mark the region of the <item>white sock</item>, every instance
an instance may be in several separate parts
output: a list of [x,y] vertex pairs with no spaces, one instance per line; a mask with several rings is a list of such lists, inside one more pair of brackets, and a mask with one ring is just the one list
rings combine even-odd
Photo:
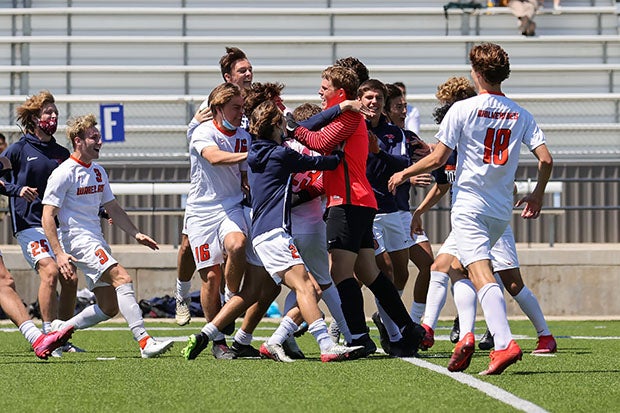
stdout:
[[240,328],[241,329],[238,329],[234,337],[234,341],[238,342],[239,344],[246,345],[251,345],[252,340],[253,338],[253,334],[249,334],[244,331]]
[[431,276],[429,286],[423,323],[429,326],[434,330],[436,329],[439,315],[446,302],[448,282],[449,282],[449,276],[445,273],[437,271],[431,271]]
[[138,342],[149,335],[144,326],[144,321],[142,316],[142,312],[136,300],[132,282],[120,285],[116,289],[119,310],[127,322],[130,329],[136,341]]
[[283,310],[283,314],[287,314],[297,303],[296,294],[292,289],[287,296],[286,296]]
[[211,321],[204,326],[201,330],[210,340],[215,341],[220,341],[226,337],[217,329],[217,328]]
[[278,327],[269,339],[267,340],[267,344],[272,345],[278,344],[280,345],[286,340],[288,336],[293,334],[298,328],[297,324],[289,317],[285,316]]
[[176,291],[175,298],[178,300],[184,300],[188,299],[190,295],[191,281],[182,281],[177,279],[176,282]]
[[342,335],[344,336],[345,342],[350,343],[352,340],[351,334],[346,323],[342,310],[340,297],[337,289],[333,283],[326,289],[322,291],[322,300],[326,303],[331,315],[337,324]]
[[51,331],[51,322],[49,321],[43,321],[42,324],[42,330],[45,335]]
[[462,340],[468,332],[474,332],[474,327],[476,316],[477,303],[476,302],[477,297],[475,288],[472,282],[468,279],[462,279],[453,284],[453,289],[454,301],[458,312],[459,320],[459,330],[460,328],[459,340]]
[[73,325],[75,329],[85,329],[106,320],[110,319],[111,317],[104,313],[98,305],[99,304],[94,304],[85,308],[79,313],[70,319],[65,321],[65,325]]
[[32,320],[28,320],[19,325],[19,330],[26,339],[32,344],[43,334],[36,326]]
[[385,327],[389,337],[390,342],[395,342],[401,340],[402,336],[400,329],[392,320],[387,314],[379,303],[378,299],[376,297],[375,300],[380,316],[381,320]]
[[410,316],[415,323],[420,324],[423,316],[425,312],[426,304],[427,303],[420,303],[413,301],[410,311]]
[[517,295],[513,297],[517,302],[522,310],[528,317],[536,329],[538,336],[542,336],[551,335],[541,308],[537,299],[531,290],[525,285]]
[[310,324],[308,330],[315,338],[317,341],[321,350],[322,351],[326,351],[335,346],[333,342],[327,331],[327,326],[323,318],[319,318]]
[[483,286],[478,292],[478,297],[481,304],[487,325],[494,338],[495,350],[497,351],[506,349],[512,339],[511,333],[507,318],[505,301],[501,289],[497,283],[490,283]]

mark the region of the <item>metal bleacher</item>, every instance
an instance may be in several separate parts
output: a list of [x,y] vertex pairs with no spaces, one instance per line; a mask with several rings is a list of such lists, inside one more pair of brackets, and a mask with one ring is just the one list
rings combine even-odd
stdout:
[[[553,14],[549,1],[536,18],[538,36],[527,39],[516,32],[516,19],[506,7],[443,10],[444,1],[424,0],[371,2],[366,0],[286,1],[143,0],[107,1],[14,0],[12,5],[0,5],[0,104],[0,129],[16,137],[19,129],[14,125],[14,108],[26,95],[49,88],[58,99],[63,124],[66,117],[87,111],[97,112],[99,103],[124,103],[127,142],[107,146],[103,153],[104,159],[186,158],[184,126],[198,103],[222,80],[217,63],[226,46],[234,45],[245,50],[254,65],[256,81],[278,81],[286,84],[284,99],[293,107],[304,101],[317,101],[316,91],[321,70],[341,57],[354,55],[367,64],[373,76],[386,82],[403,81],[409,86],[409,99],[421,109],[423,137],[430,138],[436,129],[430,116],[435,103],[433,95],[437,85],[453,75],[469,75],[467,53],[474,43],[489,41],[500,43],[510,53],[512,73],[504,88],[508,94],[533,112],[547,133],[550,147],[565,156],[606,155],[617,157],[620,152],[620,42],[617,7],[612,0],[567,0],[560,14]],[[583,143],[584,135],[588,135],[588,148]]]

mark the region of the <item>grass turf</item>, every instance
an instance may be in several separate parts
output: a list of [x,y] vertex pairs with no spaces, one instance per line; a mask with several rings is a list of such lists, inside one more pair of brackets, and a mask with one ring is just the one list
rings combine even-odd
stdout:
[[[179,355],[185,341],[175,343],[172,351],[157,359],[141,359],[137,346],[123,324],[104,323],[102,327],[116,327],[111,329],[77,331],[72,342],[89,352],[66,354],[60,359],[38,361],[19,332],[2,332],[0,343],[0,382],[4,391],[0,401],[3,411],[37,412],[42,411],[118,412],[147,410],[178,411],[292,412],[309,410],[342,412],[357,411],[417,411],[434,412],[475,409],[485,411],[515,411],[511,407],[449,377],[409,363],[377,354],[367,359],[341,363],[320,363],[317,344],[309,333],[297,340],[309,359],[292,363],[277,363],[270,360],[215,360],[207,349],[195,361],[186,361]],[[488,364],[488,351],[477,350],[466,373],[514,394],[547,410],[560,412],[616,411],[620,402],[620,371],[616,357],[620,350],[620,321],[572,321],[550,322],[550,328],[557,338],[559,350],[553,358],[529,355],[536,343],[531,323],[524,321],[511,321],[511,328],[524,352],[524,359],[499,376],[477,376]],[[437,340],[434,348],[420,354],[424,360],[446,367],[453,345],[442,337],[448,334],[451,323],[443,321],[436,331]],[[190,328],[149,321],[147,325],[155,337],[185,336],[200,329],[201,323],[192,323]],[[276,324],[262,324],[255,336],[267,337]],[[484,329],[479,323],[478,333]]]

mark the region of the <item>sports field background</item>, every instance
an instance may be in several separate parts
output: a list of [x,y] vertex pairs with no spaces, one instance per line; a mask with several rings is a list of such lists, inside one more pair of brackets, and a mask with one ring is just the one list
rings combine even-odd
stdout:
[[[207,349],[195,361],[187,361],[179,355],[187,336],[201,328],[202,323],[194,320],[190,326],[179,327],[170,322],[148,322],[147,327],[155,337],[174,337],[178,341],[170,352],[157,359],[141,359],[138,349],[124,323],[116,321],[103,323],[99,327],[74,333],[73,342],[89,351],[81,354],[66,354],[60,359],[38,360],[12,324],[3,323],[0,344],[0,381],[3,391],[0,401],[0,411],[41,412],[129,412],[152,411],[189,412],[299,412],[303,411],[358,412],[394,412],[489,411],[614,412],[620,405],[620,369],[616,358],[620,351],[620,320],[550,321],[550,328],[558,341],[558,353],[547,356],[534,356],[530,354],[536,343],[534,332],[528,320],[511,320],[512,331],[524,351],[523,360],[508,369],[500,376],[478,376],[488,363],[488,351],[476,351],[470,367],[463,373],[449,373],[446,368],[453,346],[447,339],[452,322],[445,320],[436,329],[436,345],[416,359],[394,359],[378,353],[367,359],[338,363],[320,363],[318,346],[308,333],[297,340],[309,359],[292,363],[279,363],[269,360],[215,360]],[[258,327],[253,344],[257,346],[272,332],[276,325],[268,321]],[[372,337],[378,342],[378,333],[370,324]],[[477,332],[483,332],[482,324],[477,323]]]

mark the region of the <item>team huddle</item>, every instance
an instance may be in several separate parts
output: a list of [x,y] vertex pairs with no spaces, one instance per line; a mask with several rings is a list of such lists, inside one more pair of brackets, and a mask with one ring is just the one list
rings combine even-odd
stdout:
[[[480,374],[499,374],[522,357],[522,351],[511,335],[502,288],[506,288],[533,323],[539,338],[535,353],[555,352],[557,348],[535,296],[522,282],[510,220],[512,215],[514,180],[522,142],[539,160],[537,185],[532,193],[519,200],[523,218],[538,218],[553,162],[542,133],[530,113],[503,95],[501,85],[510,72],[508,56],[500,46],[484,42],[470,51],[472,86],[466,78],[451,78],[437,89],[441,106],[433,113],[440,126],[436,145],[428,145],[405,124],[407,109],[403,84],[387,84],[369,77],[367,68],[355,57],[341,59],[323,71],[319,91],[321,106],[306,103],[291,111],[283,104],[281,83],[253,83],[252,66],[243,51],[228,47],[220,62],[224,82],[213,89],[188,126],[191,183],[186,205],[182,245],[179,249],[176,288],[176,320],[179,325],[190,323],[189,297],[192,274],[197,270],[201,278],[200,302],[207,322],[200,332],[191,335],[181,354],[188,360],[196,359],[211,341],[211,353],[218,359],[262,357],[285,363],[305,357],[294,338],[304,328],[315,337],[323,362],[362,359],[378,351],[367,326],[361,284],[374,295],[378,310],[372,317],[380,332],[381,348],[392,357],[412,357],[434,345],[434,331],[451,280],[459,318],[455,323],[455,349],[447,368],[453,372],[468,368],[475,346],[474,327],[477,299],[481,305],[488,328],[487,339],[493,349],[488,369]],[[106,217],[145,246],[158,250],[157,242],[137,229],[112,194],[105,170],[95,162],[103,145],[93,114],[70,119],[67,133],[73,147],[72,155],[53,139],[58,115],[52,94],[41,92],[17,109],[25,135],[1,154],[8,159],[0,193],[9,195],[14,232],[28,261],[41,277],[40,297],[43,333],[29,319],[15,291],[13,279],[0,258],[0,304],[41,358],[81,350],[68,341],[74,330],[87,328],[116,315],[120,309],[140,347],[141,357],[155,357],[171,349],[173,342],[154,340],[146,331],[129,274],[112,256],[101,230],[100,217]],[[452,193],[451,232],[435,258],[420,217],[448,191]],[[284,284],[289,290],[280,326],[258,349],[252,346],[253,332]],[[80,268],[98,301],[73,317],[77,284],[76,267]],[[409,259],[418,269],[410,311],[401,297],[409,276]],[[427,187],[435,181],[423,202],[411,213],[410,194],[415,187]],[[334,321],[328,326],[317,303],[323,299]],[[242,326],[235,331],[235,320],[243,315]],[[62,287],[59,301],[55,295],[58,281]],[[225,335],[234,335],[229,348]]]

